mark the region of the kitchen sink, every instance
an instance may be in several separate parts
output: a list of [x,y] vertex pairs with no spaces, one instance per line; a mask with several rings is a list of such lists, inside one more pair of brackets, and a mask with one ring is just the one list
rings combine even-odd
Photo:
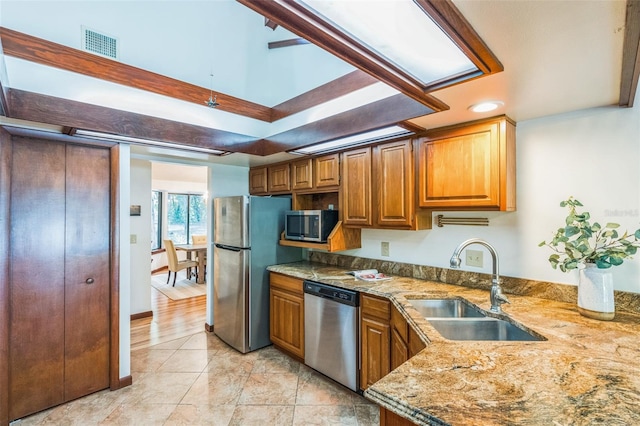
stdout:
[[409,301],[412,306],[426,318],[459,318],[474,317],[476,318],[485,317],[485,313],[468,302],[462,299],[413,299]]
[[499,341],[542,341],[547,339],[541,336],[536,333],[527,331],[510,322],[495,318],[485,317],[483,318],[428,318],[429,323],[444,337],[451,340]]

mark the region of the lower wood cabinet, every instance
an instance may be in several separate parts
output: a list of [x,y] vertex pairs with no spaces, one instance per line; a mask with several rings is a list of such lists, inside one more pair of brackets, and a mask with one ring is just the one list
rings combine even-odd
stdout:
[[363,390],[367,388],[390,372],[390,328],[389,324],[390,316],[390,304],[389,300],[369,295],[361,294],[360,298],[361,308],[361,363],[360,386]]
[[380,426],[408,426],[416,424],[386,409],[381,407],[380,410],[380,423],[379,421]]
[[271,272],[270,275],[270,338],[274,345],[297,358],[300,360],[304,360],[304,306],[303,281],[292,277]]

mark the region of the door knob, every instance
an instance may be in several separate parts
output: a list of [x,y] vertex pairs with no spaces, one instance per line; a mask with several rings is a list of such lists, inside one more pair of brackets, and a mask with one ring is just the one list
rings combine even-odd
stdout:
[[87,283],[85,284],[92,284],[96,281],[92,278],[87,278],[85,282]]

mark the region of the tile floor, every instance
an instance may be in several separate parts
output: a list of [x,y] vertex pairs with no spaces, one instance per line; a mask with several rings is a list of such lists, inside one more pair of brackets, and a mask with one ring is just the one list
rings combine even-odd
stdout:
[[379,425],[379,408],[357,394],[345,388],[271,347],[243,355],[227,346],[214,335],[203,332],[144,349],[133,351],[131,360],[134,382],[132,386],[114,392],[103,391],[25,418],[12,424],[21,426],[46,424],[63,425],[258,425]]

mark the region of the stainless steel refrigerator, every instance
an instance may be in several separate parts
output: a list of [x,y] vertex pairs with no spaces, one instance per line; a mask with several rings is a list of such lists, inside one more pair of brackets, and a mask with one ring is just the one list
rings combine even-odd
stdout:
[[301,248],[281,246],[277,243],[284,228],[284,212],[291,209],[291,199],[287,197],[234,196],[214,198],[214,269],[213,273],[214,287],[214,333],[225,342],[242,353],[258,349],[270,344],[269,333],[269,284],[267,266],[301,260],[303,255]]

